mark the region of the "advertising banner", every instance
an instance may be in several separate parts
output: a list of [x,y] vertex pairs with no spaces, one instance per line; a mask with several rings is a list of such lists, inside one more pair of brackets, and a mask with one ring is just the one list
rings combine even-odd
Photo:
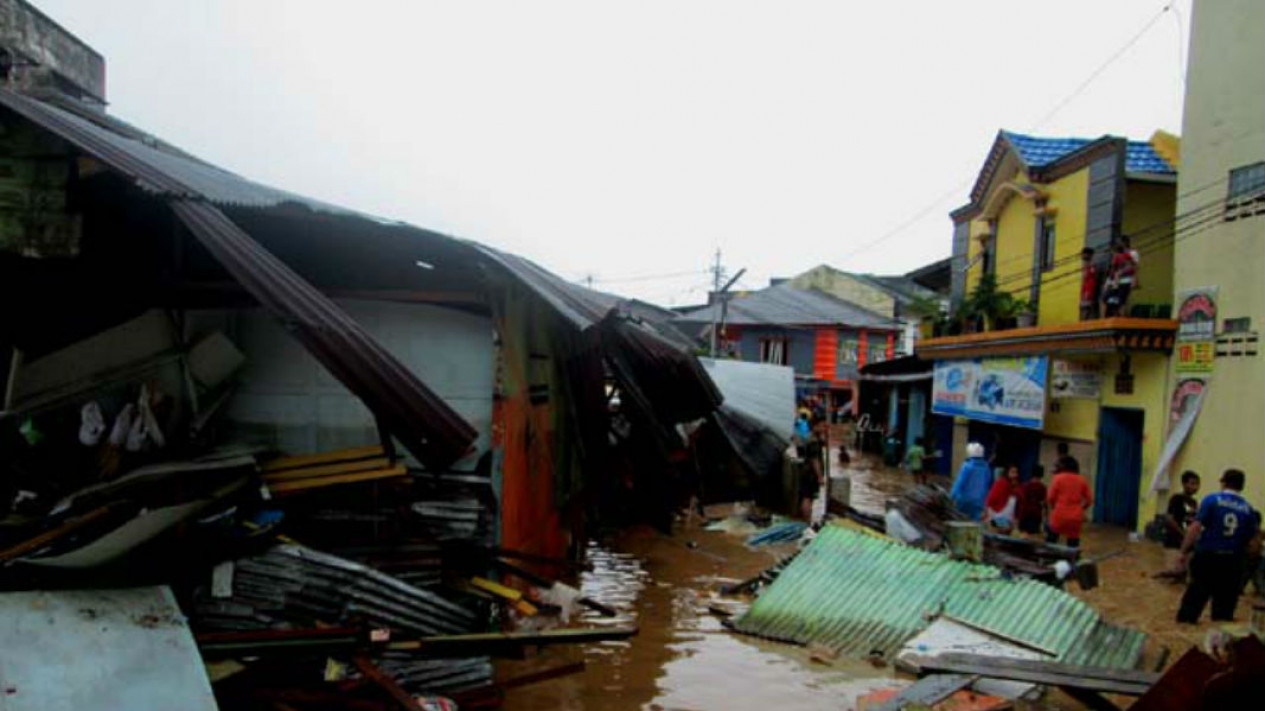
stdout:
[[1215,353],[1215,335],[1217,312],[1217,287],[1203,287],[1178,293],[1178,327],[1176,349],[1176,372],[1185,375],[1206,375],[1212,372]]
[[1101,363],[1094,361],[1083,361],[1056,359],[1052,361],[1051,385],[1050,392],[1052,398],[1080,398],[1097,400],[1101,394],[1102,371]]
[[1158,492],[1172,490],[1170,465],[1188,437],[1199,415],[1209,383],[1201,378],[1187,378],[1180,381],[1175,387],[1170,402],[1170,429],[1148,491],[1152,496]]
[[1042,429],[1044,420],[1048,359],[1044,356],[938,361],[935,366],[933,386],[933,413],[1025,428]]

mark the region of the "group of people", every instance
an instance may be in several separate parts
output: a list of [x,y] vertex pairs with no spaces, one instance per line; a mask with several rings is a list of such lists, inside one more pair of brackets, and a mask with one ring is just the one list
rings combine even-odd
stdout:
[[1166,513],[1164,545],[1174,554],[1170,559],[1170,569],[1162,575],[1186,579],[1187,585],[1177,615],[1178,623],[1196,624],[1210,601],[1212,621],[1232,621],[1238,600],[1254,571],[1249,562],[1259,558],[1261,543],[1261,515],[1242,497],[1246,476],[1240,469],[1227,469],[1220,478],[1221,490],[1198,501],[1196,497],[1202,481],[1197,472],[1185,471],[1181,478],[1181,490],[1170,498]]
[[1130,294],[1138,285],[1138,274],[1140,263],[1140,254],[1132,247],[1128,236],[1122,236],[1112,245],[1110,261],[1104,271],[1095,262],[1095,249],[1087,247],[1081,251],[1082,273],[1080,308],[1081,320],[1097,319],[1100,312],[1107,317],[1125,315]]
[[[1199,501],[1200,476],[1189,470],[1181,476],[1181,490],[1170,498],[1165,519],[1164,546],[1173,552],[1165,576],[1186,579],[1187,585],[1176,617],[1179,623],[1196,624],[1210,601],[1213,621],[1232,621],[1237,602],[1254,571],[1250,561],[1259,561],[1261,546],[1261,516],[1242,495],[1246,477],[1240,469],[1227,469],[1220,478],[1221,490]],[[1060,443],[1050,487],[1044,485],[1039,467],[1022,483],[1018,466],[1009,466],[997,478],[981,444],[974,442],[967,445],[967,457],[952,487],[951,496],[958,510],[1002,533],[1019,532],[1032,535],[1044,534],[1045,541],[1079,548],[1086,515],[1094,502],[1092,490],[1080,472],[1078,461],[1069,455],[1066,444]]]
[[1044,535],[1047,542],[1057,543],[1063,540],[1069,546],[1078,548],[1087,511],[1093,504],[1093,494],[1080,471],[1078,460],[1069,455],[1066,443],[1060,443],[1050,486],[1044,484],[1040,468],[1035,469],[1027,481],[1021,481],[1019,467],[1012,465],[1005,468],[1001,476],[994,476],[993,466],[985,457],[985,448],[981,443],[973,442],[967,445],[967,457],[949,493],[960,511],[1002,533],[1020,532],[1031,535]]

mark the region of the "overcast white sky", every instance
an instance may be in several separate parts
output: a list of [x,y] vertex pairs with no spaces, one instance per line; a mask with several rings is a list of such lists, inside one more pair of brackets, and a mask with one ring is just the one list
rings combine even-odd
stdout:
[[[1166,0],[844,2],[693,0],[619,2],[224,0],[33,0],[36,5],[106,56],[110,111],[202,157],[249,177],[318,198],[477,240],[525,255],[571,280],[591,275],[597,287],[674,306],[704,300],[712,254],[722,248],[726,267],[749,269],[740,286],[755,287],[824,262],[855,271],[902,272],[948,255],[951,229],[946,213],[963,202],[998,128],[1052,135],[1148,137],[1158,127],[1178,133],[1190,0],[1180,0],[1085,90],[1052,117],[1036,125],[1161,12]],[[908,224],[874,247],[860,248]]]

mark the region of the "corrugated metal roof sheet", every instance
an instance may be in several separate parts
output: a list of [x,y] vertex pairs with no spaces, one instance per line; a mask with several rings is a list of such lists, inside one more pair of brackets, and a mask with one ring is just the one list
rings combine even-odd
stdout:
[[[816,290],[800,289],[784,283],[731,299],[727,308],[726,323],[732,325],[833,325],[872,328],[896,329],[900,324],[887,317]],[[711,323],[714,312],[719,319],[719,303],[681,314],[676,320],[687,323]]]
[[143,189],[167,196],[202,199],[222,206],[272,207],[289,203],[330,214],[356,216],[383,224],[384,220],[255,182],[196,158],[103,113],[95,115],[88,109],[72,110],[68,107],[36,99],[5,89],[0,89],[0,104],[50,130],[136,180]]
[[[247,290],[291,326],[316,357],[384,419],[398,438],[427,465],[437,465],[473,439],[473,429],[411,375],[392,396],[392,378],[405,369],[354,325],[341,311],[216,207],[233,208],[273,208],[292,205],[327,214],[360,219],[380,225],[401,225],[257,183],[195,158],[109,116],[74,107],[60,106],[0,88],[0,104],[55,134],[132,179],[144,190],[171,199],[179,216]],[[720,403],[720,395],[677,332],[668,337],[649,327],[644,329],[609,318],[618,308],[622,299],[565,281],[527,259],[472,242],[450,238],[452,244],[469,246],[471,259],[480,254],[496,263],[582,332],[604,323],[610,326],[603,340],[627,351],[634,345],[640,352],[623,354],[655,367],[638,371],[636,379],[646,391],[678,393],[676,398],[659,397],[655,411],[677,411],[685,419],[701,416]],[[398,429],[411,411],[429,410],[430,423],[411,417],[409,429]],[[352,358],[346,347],[353,343],[366,352]],[[374,371],[362,368],[370,359],[380,366]],[[250,266],[258,259],[264,267]]]
[[439,471],[464,455],[477,436],[477,431],[365,331],[355,320],[256,242],[212,205],[181,200],[171,203],[174,213],[250,294],[279,319],[313,356],[374,412],[393,435],[427,466]]
[[[1005,131],[1001,133],[1009,141],[1026,165],[1032,168],[1041,167],[1054,162],[1100,139],[1074,138],[1051,138],[1031,136]],[[1150,143],[1141,141],[1128,141],[1126,153],[1126,173],[1176,174],[1176,170],[1156,152]]]
[[1087,665],[1128,668],[1137,664],[1147,635],[1105,623],[1098,612],[1085,602],[1043,583],[1025,579],[1002,579],[998,568],[968,563],[828,525],[734,625],[737,631],[795,643],[819,643],[856,656],[878,649],[891,658],[907,640],[928,626],[930,617],[942,614],[1010,639],[1056,654],[1058,660]]

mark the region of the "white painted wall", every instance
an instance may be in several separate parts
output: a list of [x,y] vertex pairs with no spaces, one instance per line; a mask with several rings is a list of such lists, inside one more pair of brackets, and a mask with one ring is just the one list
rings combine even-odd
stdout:
[[[238,438],[272,446],[291,454],[311,453],[378,443],[377,431],[370,411],[319,363],[263,309],[193,314],[194,329],[223,328],[248,358],[238,378],[239,386],[225,414]],[[457,464],[455,469],[470,470],[490,445],[494,366],[493,327],[489,318],[426,305],[359,300],[338,300],[339,304],[381,344],[479,431],[475,453]]]

